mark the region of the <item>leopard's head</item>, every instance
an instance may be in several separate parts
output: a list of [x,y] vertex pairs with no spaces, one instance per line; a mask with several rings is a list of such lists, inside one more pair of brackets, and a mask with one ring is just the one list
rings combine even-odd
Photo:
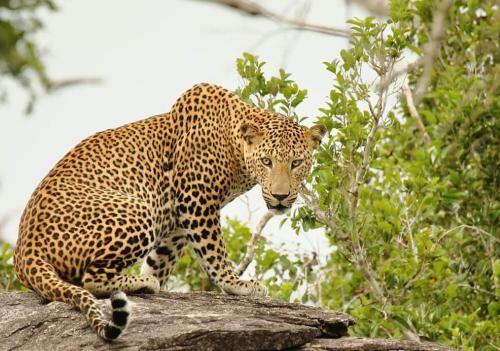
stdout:
[[300,185],[309,173],[312,165],[313,153],[320,143],[322,138],[326,132],[326,128],[319,124],[309,128],[304,127],[283,116],[278,115],[261,124],[251,122],[241,124],[240,133],[244,141],[244,154],[246,167],[250,175],[254,177],[261,186],[263,197],[268,207],[272,212],[280,214],[286,212],[292,205],[297,197]]

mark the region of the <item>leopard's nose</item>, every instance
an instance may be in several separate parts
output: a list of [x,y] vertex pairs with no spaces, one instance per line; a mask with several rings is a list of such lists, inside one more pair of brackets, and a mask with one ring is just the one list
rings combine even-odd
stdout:
[[288,194],[273,194],[275,193],[271,194],[276,200],[281,201],[285,199],[290,195]]

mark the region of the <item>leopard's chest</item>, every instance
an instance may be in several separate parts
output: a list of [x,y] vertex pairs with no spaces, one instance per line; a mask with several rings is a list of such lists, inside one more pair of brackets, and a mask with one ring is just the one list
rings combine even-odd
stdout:
[[228,204],[228,203],[232,201],[239,196],[245,193],[255,186],[256,184],[255,180],[247,173],[243,173],[236,176],[229,188],[227,195],[225,196],[221,205],[221,208]]

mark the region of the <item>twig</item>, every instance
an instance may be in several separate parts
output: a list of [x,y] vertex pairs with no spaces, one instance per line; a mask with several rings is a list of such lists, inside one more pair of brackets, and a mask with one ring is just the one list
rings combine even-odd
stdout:
[[271,11],[254,2],[245,0],[207,0],[207,1],[221,5],[230,7],[252,16],[260,16],[277,22],[286,24],[297,30],[303,30],[340,37],[349,38],[351,35],[350,30],[308,23],[297,19],[289,18]]
[[245,194],[239,197],[238,198],[239,201],[243,202],[247,210],[246,211],[248,215],[247,220],[248,224],[252,222],[252,216],[255,211],[251,209],[250,203],[249,199],[248,194]]
[[334,223],[325,212],[318,208],[317,201],[312,201],[318,199],[311,199],[312,195],[309,192],[305,187],[302,187],[300,194],[301,198],[303,199],[305,204],[310,208],[318,221],[332,230],[336,227]]
[[413,254],[414,258],[418,263],[419,260],[418,249],[416,245],[413,237],[412,230],[410,220],[409,220],[406,215],[405,225],[406,223],[407,228],[410,245],[411,250]]
[[385,90],[397,79],[401,76],[406,74],[421,66],[423,63],[423,57],[418,58],[418,59],[411,63],[406,65],[401,68],[393,70],[390,74],[385,75],[380,81],[378,88],[379,92]]
[[500,240],[494,235],[478,227],[470,225],[465,224],[461,224],[446,231],[437,239],[438,244],[439,243],[450,233],[456,230],[462,229],[463,228],[472,230],[484,235],[488,236],[494,241],[500,244]]
[[420,275],[426,270],[424,270],[427,266],[427,262],[424,262],[420,264],[418,269],[415,273],[406,283],[403,289],[401,290],[405,291],[408,291],[413,285],[420,277]]
[[498,298],[498,295],[496,294],[476,286],[472,286],[468,284],[462,283],[456,285],[459,287],[462,287],[470,289],[475,291],[478,292],[492,296],[495,298]]
[[424,49],[423,58],[423,71],[416,85],[414,97],[415,102],[415,106],[418,106],[422,97],[426,90],[430,81],[434,63],[434,61],[440,49],[442,40],[444,36],[444,29],[447,12],[455,0],[443,0],[434,16],[429,41]]
[[348,313],[350,308],[352,304],[362,296],[364,296],[368,293],[366,291],[362,291],[362,292],[356,294],[346,303],[342,305],[341,309],[343,313]]
[[252,261],[254,257],[257,244],[259,238],[261,237],[262,231],[269,221],[274,215],[272,212],[268,211],[261,219],[258,224],[255,232],[253,233],[249,243],[248,242],[248,247],[244,257],[243,258],[239,267],[237,270],[237,274],[240,276],[245,272],[249,265]]
[[[351,214],[351,218],[355,218],[359,195],[359,188],[363,182],[368,168],[371,157],[371,153],[374,141],[375,135],[378,130],[382,116],[385,110],[387,97],[387,88],[382,90],[378,89],[378,98],[375,109],[367,98],[368,105],[373,118],[373,124],[367,137],[364,149],[362,163],[356,171],[354,181],[350,190],[352,197],[350,208]],[[381,82],[390,72],[395,62],[393,59],[390,63],[390,69],[384,64],[380,65],[382,75]],[[381,32],[381,41],[383,41],[382,34]]]
[[[372,148],[374,140],[375,135],[379,127],[379,123],[384,109],[380,106],[376,114],[373,114],[374,120],[372,127],[367,137],[366,144],[364,149],[362,162],[360,166],[356,172],[355,177],[352,188],[351,187],[350,191],[353,197],[352,199],[350,208],[351,212],[351,217],[354,218],[355,217],[359,196],[359,188],[363,182],[367,171],[370,160],[370,155]],[[376,105],[379,105],[381,99],[383,98],[384,92],[382,91],[379,96],[379,103]],[[372,108],[370,110],[375,112]]]
[[102,83],[102,79],[100,78],[90,77],[88,78],[75,78],[67,79],[52,81],[49,82],[47,89],[49,92],[53,92],[61,89],[70,87],[78,85],[97,85]]
[[414,118],[417,127],[423,139],[424,143],[428,146],[430,143],[430,138],[425,129],[425,127],[419,114],[415,106],[412,94],[407,80],[405,80],[402,86],[402,90],[405,96],[408,108],[410,115]]
[[366,254],[363,253],[363,249],[358,242],[355,246],[356,254],[360,256],[355,258],[356,264],[363,274],[368,280],[371,287],[377,299],[381,302],[387,301],[383,290],[376,278],[376,273],[374,272],[370,263],[366,258]]

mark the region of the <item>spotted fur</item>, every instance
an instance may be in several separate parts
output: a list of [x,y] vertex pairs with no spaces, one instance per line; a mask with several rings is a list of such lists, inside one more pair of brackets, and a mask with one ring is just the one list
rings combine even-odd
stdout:
[[[307,129],[283,116],[250,106],[229,91],[214,85],[200,83],[182,95],[169,112],[91,136],[72,149],[48,174],[34,192],[23,214],[14,258],[17,275],[24,285],[34,290],[47,300],[67,302],[79,308],[97,334],[107,340],[115,340],[128,324],[129,310],[125,293],[156,293],[166,281],[177,259],[182,253],[187,243],[191,244],[209,277],[226,293],[241,295],[266,295],[266,289],[258,282],[241,280],[233,270],[227,256],[220,230],[220,208],[259,182],[269,208],[281,212],[290,207],[297,195],[297,187],[310,170],[312,154],[325,131],[324,127],[317,126]],[[113,310],[111,320],[107,320],[96,304],[96,297],[110,296]],[[126,276],[123,271],[140,260],[144,261],[140,276]]]

